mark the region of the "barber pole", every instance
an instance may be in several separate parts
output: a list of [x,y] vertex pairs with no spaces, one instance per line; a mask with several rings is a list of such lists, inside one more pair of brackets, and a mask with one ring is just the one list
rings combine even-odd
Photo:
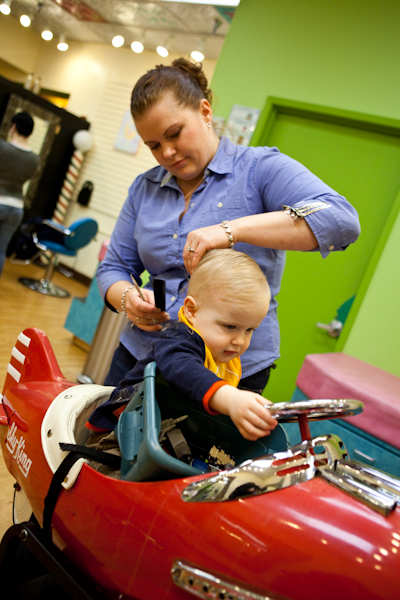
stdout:
[[75,149],[72,156],[62,187],[53,215],[52,219],[60,224],[63,223],[65,218],[72,195],[83,163],[84,156],[80,149]]
[[[64,222],[71,198],[83,163],[84,156],[80,149],[75,149],[72,155],[67,171],[56,206],[53,213],[52,220],[60,224]],[[52,254],[47,251],[41,257],[41,262],[46,265],[50,262]]]
[[52,219],[61,224],[64,222],[65,218],[77,181],[84,159],[84,154],[91,149],[93,142],[92,136],[90,132],[86,130],[79,130],[74,135],[72,140],[74,147],[74,151],[72,155],[56,206],[53,215]]

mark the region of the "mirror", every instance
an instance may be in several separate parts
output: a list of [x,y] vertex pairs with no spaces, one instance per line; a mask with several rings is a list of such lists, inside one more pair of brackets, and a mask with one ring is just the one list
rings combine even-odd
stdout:
[[29,209],[33,199],[50,151],[55,137],[60,129],[61,117],[57,116],[51,112],[15,94],[11,94],[0,128],[0,136],[4,139],[8,138],[12,118],[14,114],[23,110],[28,112],[32,117],[34,121],[34,129],[32,134],[29,138],[29,144],[32,149],[40,158],[40,168],[36,175],[29,181],[25,185],[24,191],[25,199],[25,206]]

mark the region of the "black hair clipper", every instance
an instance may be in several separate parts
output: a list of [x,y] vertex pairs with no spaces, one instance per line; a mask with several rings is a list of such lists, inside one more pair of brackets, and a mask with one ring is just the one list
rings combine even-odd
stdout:
[[165,280],[160,279],[156,278],[153,278],[153,289],[155,297],[155,306],[161,310],[161,311],[165,311],[165,300],[166,288],[166,284]]

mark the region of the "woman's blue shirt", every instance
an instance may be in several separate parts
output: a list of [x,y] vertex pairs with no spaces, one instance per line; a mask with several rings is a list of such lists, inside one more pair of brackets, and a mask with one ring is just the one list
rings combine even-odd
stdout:
[[[130,272],[139,283],[141,274],[146,269],[150,274],[166,280],[166,308],[172,319],[177,319],[177,314],[185,296],[188,274],[184,266],[182,255],[188,233],[193,230],[250,215],[283,210],[282,205],[298,207],[321,201],[321,209],[305,217],[319,244],[317,249],[324,259],[331,251],[343,250],[357,239],[360,232],[358,214],[345,198],[337,193],[297,161],[279,152],[277,148],[236,146],[223,136],[218,150],[205,172],[205,180],[193,194],[187,211],[179,221],[185,207],[184,197],[175,179],[162,167],[156,167],[137,177],[131,186],[112,235],[108,251],[98,271],[99,288],[104,298],[108,288],[117,281],[125,280],[130,284]],[[269,313],[253,335],[250,347],[242,357],[243,377],[249,376],[272,364],[279,356],[279,328],[276,311],[278,294],[285,263],[285,251],[258,247],[238,242],[234,249],[246,253],[254,258],[263,270],[270,285],[272,298]],[[131,330],[128,324],[121,335],[121,343],[138,359],[145,358],[151,348],[151,343],[159,334],[149,334],[135,327]],[[151,280],[146,287],[152,287]]]

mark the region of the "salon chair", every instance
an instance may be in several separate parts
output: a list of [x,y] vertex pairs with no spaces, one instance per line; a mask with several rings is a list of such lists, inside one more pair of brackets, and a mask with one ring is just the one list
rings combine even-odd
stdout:
[[95,220],[88,218],[83,218],[74,222],[68,228],[54,221],[46,219],[39,223],[32,233],[32,239],[38,251],[30,261],[36,260],[41,256],[45,254],[50,260],[45,275],[42,279],[38,280],[30,278],[19,278],[19,282],[25,286],[33,290],[46,295],[65,298],[70,296],[68,291],[51,283],[51,278],[59,260],[59,255],[70,256],[77,256],[77,251],[89,244],[95,236],[98,230],[98,226]]

